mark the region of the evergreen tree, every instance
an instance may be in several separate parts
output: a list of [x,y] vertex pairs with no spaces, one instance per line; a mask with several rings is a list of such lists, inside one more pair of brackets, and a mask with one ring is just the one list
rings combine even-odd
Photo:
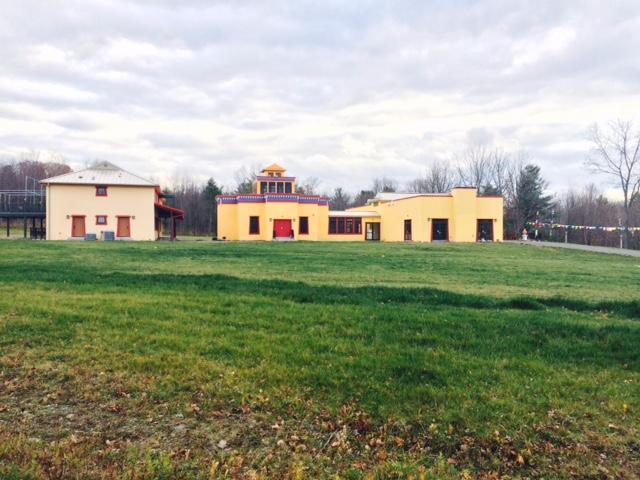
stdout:
[[532,164],[527,164],[520,172],[516,188],[516,203],[518,227],[520,232],[528,222],[533,222],[539,218],[544,218],[552,206],[552,197],[545,194],[547,184],[540,174],[540,167]]
[[221,188],[216,183],[214,179],[210,177],[202,193],[204,198],[205,203],[207,206],[207,211],[209,222],[209,230],[212,234],[214,239],[217,238],[217,205],[215,197],[223,193]]

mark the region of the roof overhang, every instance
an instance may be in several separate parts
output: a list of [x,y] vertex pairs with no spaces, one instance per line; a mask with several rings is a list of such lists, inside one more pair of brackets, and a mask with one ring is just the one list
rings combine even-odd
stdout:
[[351,218],[358,217],[362,218],[367,217],[380,217],[380,214],[378,212],[370,211],[329,211],[329,217],[349,217]]
[[184,219],[185,213],[183,210],[158,203],[156,201],[155,205],[156,211],[158,215],[163,218],[173,218]]

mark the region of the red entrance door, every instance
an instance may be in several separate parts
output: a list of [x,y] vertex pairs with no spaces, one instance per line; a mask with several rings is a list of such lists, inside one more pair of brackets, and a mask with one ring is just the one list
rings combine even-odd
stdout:
[[72,216],[72,232],[71,237],[84,237],[86,233],[85,226],[85,216]]
[[291,225],[291,219],[275,219],[274,222],[274,238],[287,238],[291,237],[292,230]]
[[130,217],[119,216],[117,223],[117,237],[131,237],[130,222]]

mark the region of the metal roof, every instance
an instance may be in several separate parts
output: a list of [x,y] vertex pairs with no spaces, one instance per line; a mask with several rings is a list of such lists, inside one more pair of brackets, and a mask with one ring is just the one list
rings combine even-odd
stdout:
[[87,185],[95,185],[136,186],[144,186],[155,187],[157,184],[139,176],[129,172],[107,161],[100,161],[85,169],[45,179],[40,182],[44,184],[64,184]]
[[377,212],[371,211],[337,211],[329,210],[329,217],[378,217],[381,215]]

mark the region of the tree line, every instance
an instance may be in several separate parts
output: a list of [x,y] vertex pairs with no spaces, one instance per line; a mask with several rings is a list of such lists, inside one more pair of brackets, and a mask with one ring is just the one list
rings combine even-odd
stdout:
[[[632,123],[619,120],[603,127],[595,124],[588,132],[592,147],[584,165],[593,171],[609,177],[615,181],[621,194],[622,201],[612,201],[594,183],[578,190],[572,189],[555,196],[548,193],[548,185],[540,168],[523,153],[482,146],[470,146],[451,161],[433,161],[428,163],[420,175],[403,185],[394,178],[384,176],[373,179],[367,189],[351,192],[339,186],[330,193],[320,190],[320,181],[314,177],[303,178],[298,183],[298,192],[308,194],[321,194],[329,197],[331,210],[341,210],[362,205],[382,192],[439,193],[448,192],[455,186],[476,186],[480,195],[501,195],[504,199],[505,238],[517,238],[528,224],[539,222],[553,222],[575,225],[596,225],[605,227],[626,226],[640,226],[640,132]],[[165,190],[170,204],[187,212],[185,220],[179,223],[179,234],[215,236],[217,217],[214,196],[224,193],[233,194],[251,193],[259,168],[245,166],[235,172],[235,185],[224,188],[212,178],[203,183],[189,178],[176,179]],[[17,158],[0,158],[0,189],[21,189],[42,179],[72,171],[62,160],[42,162],[36,152]],[[624,240],[625,245],[629,245],[632,233],[626,232]]]

